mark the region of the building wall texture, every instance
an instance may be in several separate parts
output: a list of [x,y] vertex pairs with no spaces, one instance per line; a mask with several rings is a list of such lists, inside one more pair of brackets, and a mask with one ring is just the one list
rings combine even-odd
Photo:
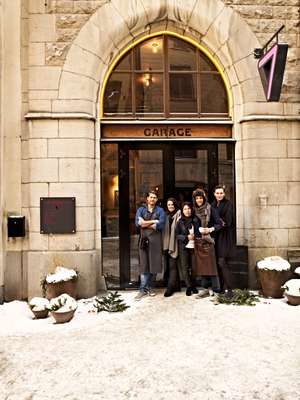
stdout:
[[[101,136],[100,113],[100,96],[105,76],[112,61],[131,43],[154,32],[167,30],[195,39],[208,49],[222,66],[232,94],[233,134],[236,140],[237,243],[249,246],[251,286],[255,284],[254,267],[257,260],[264,256],[278,254],[286,257],[288,249],[300,248],[300,115],[300,63],[299,0],[110,0],[17,0],[13,2],[2,1],[0,9],[4,27],[0,33],[0,55],[7,67],[1,69],[1,171],[0,204],[3,221],[0,270],[0,286],[5,286],[5,297],[9,299],[36,295],[40,293],[39,282],[43,275],[57,264],[76,266],[81,273],[80,295],[87,296],[95,293],[101,282],[100,250],[101,246],[100,217],[100,167],[99,140]],[[288,59],[280,103],[266,103],[252,50],[263,45],[283,23],[285,28],[279,39],[289,44]],[[77,233],[73,235],[41,235],[39,223],[39,199],[44,196],[76,196]],[[7,214],[15,211],[26,216],[27,232],[25,239],[7,240],[5,230]],[[261,201],[264,196],[267,200],[265,207]]]

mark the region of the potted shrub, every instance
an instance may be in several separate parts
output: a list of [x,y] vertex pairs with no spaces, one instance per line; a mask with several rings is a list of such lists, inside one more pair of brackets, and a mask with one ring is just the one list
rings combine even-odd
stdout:
[[29,307],[34,315],[35,319],[39,319],[46,318],[48,317],[49,309],[48,311],[49,302],[47,299],[39,297],[35,297],[31,299],[29,303],[28,302]]
[[274,256],[270,257],[267,257],[257,263],[257,272],[258,278],[261,284],[262,289],[262,293],[265,297],[282,298],[284,290],[282,287],[283,283],[286,282],[289,277],[290,273],[290,266],[289,262],[278,256]]
[[47,274],[45,278],[42,279],[41,284],[43,291],[43,293],[49,300],[58,296],[65,293],[69,294],[71,297],[76,298],[77,296],[77,289],[78,273],[76,270],[67,268],[58,265],[55,269],[54,273]]
[[56,322],[57,323],[64,323],[68,322],[72,319],[77,308],[77,304],[76,300],[67,294],[63,294],[59,296],[50,300],[50,302],[48,308]]
[[294,305],[300,305],[300,279],[292,279],[288,281],[283,285],[283,289],[285,289],[284,294],[285,295],[287,299],[289,304]]

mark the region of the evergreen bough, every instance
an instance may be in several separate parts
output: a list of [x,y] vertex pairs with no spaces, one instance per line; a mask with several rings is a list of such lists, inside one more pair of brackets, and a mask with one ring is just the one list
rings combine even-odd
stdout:
[[239,289],[234,289],[231,296],[229,296],[225,294],[218,294],[216,298],[216,303],[219,304],[227,304],[240,305],[255,306],[255,302],[259,302],[259,298],[248,290],[246,289],[243,290]]
[[115,292],[109,292],[108,295],[100,297],[96,297],[94,301],[94,306],[97,310],[97,312],[107,311],[108,312],[122,312],[131,306],[126,305],[122,299],[121,300],[121,296],[117,291]]

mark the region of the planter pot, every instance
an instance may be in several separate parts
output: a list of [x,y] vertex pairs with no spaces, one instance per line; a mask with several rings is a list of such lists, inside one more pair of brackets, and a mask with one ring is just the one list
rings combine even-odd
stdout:
[[273,270],[261,269],[257,268],[257,272],[258,278],[261,284],[263,296],[267,297],[278,298],[283,298],[284,289],[280,287],[286,282],[289,277],[290,273],[289,271],[283,271]]
[[49,312],[48,310],[34,311],[32,308],[31,310],[34,315],[35,319],[43,319],[48,317]]
[[65,293],[72,297],[76,299],[77,297],[77,279],[71,279],[73,280],[59,282],[51,283],[47,283],[46,296],[47,299],[49,300],[56,297],[60,296],[60,295]]
[[294,305],[295,306],[300,305],[300,296],[295,296],[291,295],[286,292],[285,291],[285,295],[287,298],[288,302],[290,305]]
[[55,320],[55,321],[57,324],[61,323],[65,323],[70,321],[73,317],[76,310],[69,310],[71,311],[62,312],[56,311],[52,311],[51,314]]

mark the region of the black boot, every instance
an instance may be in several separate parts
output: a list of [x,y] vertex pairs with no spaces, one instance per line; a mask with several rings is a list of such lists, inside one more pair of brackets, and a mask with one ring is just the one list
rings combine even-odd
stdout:
[[186,292],[186,296],[191,296],[192,294],[192,288],[191,287],[187,287]]
[[198,289],[195,287],[191,287],[192,293],[197,294],[198,293]]
[[165,293],[164,292],[164,297],[171,297],[174,293],[175,292],[171,289],[167,289]]

